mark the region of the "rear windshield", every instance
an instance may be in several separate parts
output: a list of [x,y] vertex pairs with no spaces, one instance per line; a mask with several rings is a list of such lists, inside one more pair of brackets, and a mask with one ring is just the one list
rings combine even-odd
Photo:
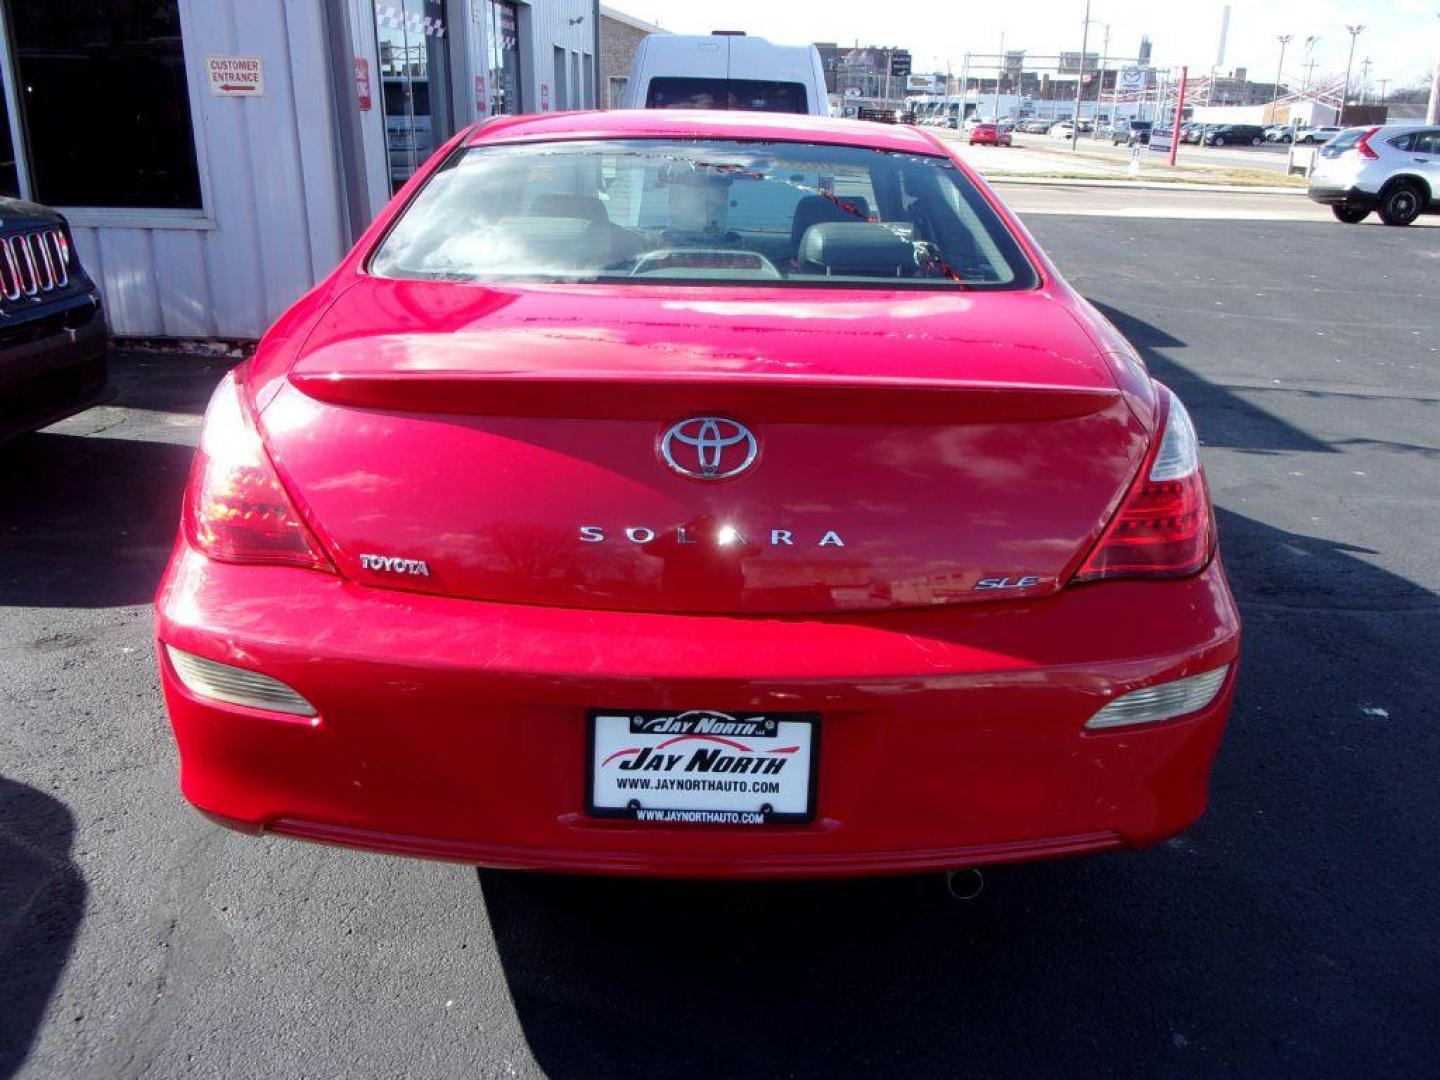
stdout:
[[1353,148],[1358,142],[1367,129],[1359,128],[1345,130],[1328,143],[1328,149],[1344,151]]
[[432,175],[376,250],[369,269],[380,276],[478,281],[592,281],[833,285],[936,289],[1033,287],[1038,277],[1019,245],[972,183],[947,158],[790,142],[628,140],[522,144],[461,149]]
[[809,110],[805,87],[800,83],[753,80],[677,77],[656,77],[649,82],[646,107],[665,109],[708,109],[791,113],[804,114]]

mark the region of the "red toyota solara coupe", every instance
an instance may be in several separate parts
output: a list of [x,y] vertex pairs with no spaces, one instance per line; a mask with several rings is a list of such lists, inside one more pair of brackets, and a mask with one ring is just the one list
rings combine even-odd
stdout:
[[1068,286],[996,195],[937,140],[915,128],[760,114],[654,111],[500,117],[459,133],[407,184],[339,268],[287,313],[213,395],[184,503],[182,527],[156,602],[159,665],[188,800],[233,827],[497,867],[688,876],[832,875],[954,868],[1151,844],[1197,819],[1233,693],[1240,622],[1216,552],[1215,521],[1189,415],[1118,332]]

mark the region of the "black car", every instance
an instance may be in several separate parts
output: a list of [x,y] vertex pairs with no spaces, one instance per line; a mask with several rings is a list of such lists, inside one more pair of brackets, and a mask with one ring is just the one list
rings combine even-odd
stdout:
[[1112,131],[1112,145],[1149,145],[1153,122],[1149,121],[1131,120],[1127,124],[1119,125]]
[[98,290],[82,268],[65,219],[59,213],[30,202],[0,197],[0,441],[34,430],[93,405],[105,396],[107,333]]
[[1228,124],[1211,127],[1205,132],[1203,140],[1205,144],[1211,146],[1242,145],[1259,146],[1265,142],[1265,130],[1264,125]]

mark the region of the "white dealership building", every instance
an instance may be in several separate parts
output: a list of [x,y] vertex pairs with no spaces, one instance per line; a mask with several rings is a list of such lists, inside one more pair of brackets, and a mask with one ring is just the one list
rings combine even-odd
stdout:
[[101,286],[112,330],[116,335],[252,338],[333,267],[399,184],[452,133],[484,115],[594,107],[599,4],[584,0],[46,0],[0,5],[0,192],[55,206],[68,215],[83,262]]

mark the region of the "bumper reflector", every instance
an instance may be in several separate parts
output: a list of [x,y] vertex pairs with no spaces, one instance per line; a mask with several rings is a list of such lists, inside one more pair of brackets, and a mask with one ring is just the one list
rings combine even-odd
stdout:
[[317,717],[317,710],[294,690],[278,680],[256,672],[202,658],[167,645],[166,650],[174,670],[185,687],[198,696],[229,703],[310,718]]
[[1191,677],[1138,689],[1114,699],[1099,710],[1085,725],[1086,729],[1093,730],[1159,722],[1188,714],[1208,706],[1215,698],[1229,670],[1229,664],[1220,668]]

